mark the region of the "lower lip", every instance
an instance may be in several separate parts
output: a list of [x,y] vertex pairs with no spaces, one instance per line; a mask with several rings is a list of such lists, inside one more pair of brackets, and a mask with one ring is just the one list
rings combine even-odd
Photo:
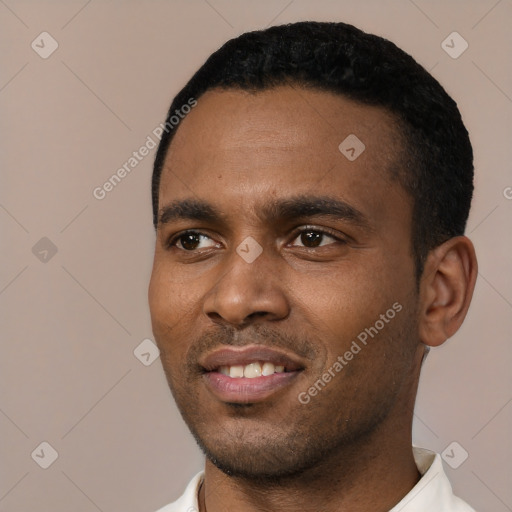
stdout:
[[289,385],[297,376],[301,372],[297,371],[275,373],[269,376],[263,376],[252,378],[233,378],[218,372],[208,372],[204,374],[205,379],[210,389],[221,401],[229,403],[237,403],[246,404],[260,402]]

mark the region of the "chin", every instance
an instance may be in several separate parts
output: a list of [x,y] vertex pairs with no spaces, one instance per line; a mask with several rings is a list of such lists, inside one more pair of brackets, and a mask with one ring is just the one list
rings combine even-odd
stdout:
[[208,460],[216,467],[230,477],[245,479],[255,482],[270,483],[296,477],[306,472],[317,465],[326,455],[326,446],[312,446],[308,436],[303,436],[295,429],[290,429],[286,433],[274,427],[250,433],[247,428],[234,430],[213,427],[211,431],[225,432],[226,436],[222,438],[199,434],[193,431],[195,439]]
[[270,457],[262,457],[263,452],[261,449],[255,450],[248,449],[247,445],[242,449],[246,451],[246,456],[240,457],[240,450],[236,450],[236,453],[231,453],[224,451],[222,453],[217,449],[214,453],[202,447],[204,453],[209,461],[225,474],[231,477],[250,480],[254,482],[259,481],[263,483],[268,483],[281,481],[285,479],[296,477],[307,471],[310,465],[308,463],[305,468],[296,460],[279,458],[274,455]]

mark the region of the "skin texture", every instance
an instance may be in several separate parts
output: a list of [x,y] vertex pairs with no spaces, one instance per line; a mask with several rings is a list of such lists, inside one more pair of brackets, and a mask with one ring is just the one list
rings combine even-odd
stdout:
[[[219,220],[174,218],[158,225],[154,265],[148,292],[154,335],[160,350],[164,371],[183,417],[206,454],[205,483],[200,492],[201,510],[304,510],[387,511],[411,489],[419,478],[411,450],[412,412],[425,345],[440,345],[460,327],[469,305],[476,275],[476,260],[471,242],[465,237],[453,238],[430,253],[418,288],[411,246],[412,199],[392,177],[391,169],[400,163],[401,141],[392,116],[380,108],[362,105],[328,92],[285,86],[253,94],[234,90],[211,90],[198,99],[198,105],[181,123],[168,151],[160,187],[160,210],[178,200],[203,200],[221,213]],[[216,348],[250,344],[278,347],[298,357],[303,368],[289,385],[262,402],[244,405],[226,403],[213,395],[206,384],[199,360]],[[269,204],[312,196],[342,200],[360,213],[362,221],[303,213],[287,219],[269,215]],[[377,322],[397,302],[402,308],[307,405],[298,400],[350,347],[357,335]],[[365,143],[365,151],[354,161],[349,161],[337,147],[351,133]],[[262,247],[262,254],[250,264],[235,251],[250,236]],[[202,238],[178,238],[186,229],[203,233]],[[316,241],[311,248],[306,232]]]

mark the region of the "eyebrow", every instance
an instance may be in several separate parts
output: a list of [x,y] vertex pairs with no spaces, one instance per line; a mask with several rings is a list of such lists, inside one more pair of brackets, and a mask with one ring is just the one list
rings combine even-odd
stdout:
[[219,222],[221,216],[219,211],[214,207],[205,201],[194,199],[187,199],[183,200],[177,200],[170,203],[160,209],[158,225],[164,225],[173,221],[189,219],[190,220]]
[[[257,216],[266,222],[271,223],[299,218],[324,217],[336,220],[343,220],[362,228],[370,230],[371,226],[367,217],[359,210],[342,200],[326,196],[299,195],[284,199],[272,200],[264,204]],[[174,200],[160,209],[159,220],[159,226],[164,225],[173,221],[186,220],[204,221],[219,224],[226,223],[226,215],[214,206],[206,201],[197,199]]]

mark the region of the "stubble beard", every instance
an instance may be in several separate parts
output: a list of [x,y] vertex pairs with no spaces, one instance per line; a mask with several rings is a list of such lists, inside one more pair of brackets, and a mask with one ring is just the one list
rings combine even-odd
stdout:
[[[388,416],[395,403],[399,388],[398,378],[392,379],[395,386],[391,389],[380,390],[377,397],[365,396],[358,400],[337,400],[332,388],[327,387],[307,405],[300,404],[295,396],[290,397],[292,404],[286,403],[286,416],[276,408],[275,415],[276,421],[270,422],[268,412],[262,404],[244,405],[226,405],[229,410],[229,428],[220,423],[216,424],[198,408],[199,395],[194,396],[182,385],[172,385],[173,380],[169,374],[168,379],[179,410],[198,444],[209,461],[227,475],[269,485],[278,485],[290,480],[314,475],[331,465],[345,464],[350,472],[351,459],[357,456],[358,448],[368,442]],[[387,338],[402,342],[413,334],[412,322],[407,320],[400,326],[393,326],[387,334]],[[401,351],[403,366],[411,359],[412,350]],[[257,407],[266,412],[264,420],[258,420]],[[347,380],[347,384],[358,386],[361,381]],[[382,343],[387,341],[380,339],[372,342]],[[182,373],[180,381],[185,381]]]

